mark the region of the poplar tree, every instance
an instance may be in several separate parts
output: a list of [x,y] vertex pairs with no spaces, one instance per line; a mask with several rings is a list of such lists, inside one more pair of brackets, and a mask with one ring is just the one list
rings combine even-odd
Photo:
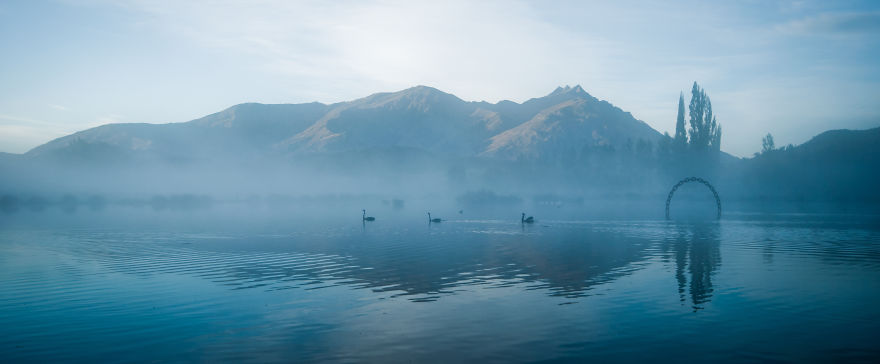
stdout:
[[674,139],[673,143],[675,150],[681,152],[685,150],[688,142],[687,138],[687,134],[685,125],[684,104],[683,95],[681,92],[678,106],[678,110],[676,126]]
[[698,84],[694,81],[691,100],[689,105],[690,127],[688,131],[690,135],[689,144],[692,150],[698,152],[719,151],[721,139],[721,126],[718,122],[712,111],[712,107],[710,98]]

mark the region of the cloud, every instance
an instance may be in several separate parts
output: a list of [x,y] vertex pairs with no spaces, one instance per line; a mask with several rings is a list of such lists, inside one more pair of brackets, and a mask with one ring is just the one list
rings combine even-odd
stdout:
[[43,126],[57,126],[57,124],[30,118],[22,117],[11,115],[0,114],[0,125],[27,125],[34,126],[38,125]]
[[61,111],[69,111],[69,108],[66,107],[61,105],[55,104],[49,104],[48,106],[53,109]]
[[603,56],[613,56],[618,47],[602,38],[572,33],[534,16],[532,6],[523,2],[464,2],[460,1],[428,2],[345,2],[339,3],[271,1],[204,3],[198,2],[129,1],[127,8],[149,15],[151,25],[167,33],[187,38],[202,46],[228,53],[232,57],[245,57],[262,71],[282,77],[279,81],[291,80],[317,91],[323,101],[338,101],[374,92],[398,89],[420,84],[429,84],[468,98],[498,100],[502,98],[527,99],[535,96],[534,90],[550,91],[562,82],[577,83],[571,73],[601,75]]
[[780,25],[778,29],[785,33],[799,35],[821,35],[844,36],[860,35],[876,37],[880,36],[880,12],[843,12],[841,13],[824,13],[796,20]]

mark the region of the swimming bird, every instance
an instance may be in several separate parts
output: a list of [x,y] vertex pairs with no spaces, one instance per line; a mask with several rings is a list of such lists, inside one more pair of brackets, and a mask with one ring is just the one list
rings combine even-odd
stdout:
[[375,217],[370,216],[366,216],[365,212],[365,208],[363,211],[362,209],[363,214],[362,217],[363,221],[375,221]]
[[438,218],[432,218],[430,212],[428,212],[429,222],[435,223],[439,223],[442,222],[442,219]]
[[526,218],[525,214],[523,211],[521,219],[521,223],[534,223],[534,217],[532,216],[530,216]]

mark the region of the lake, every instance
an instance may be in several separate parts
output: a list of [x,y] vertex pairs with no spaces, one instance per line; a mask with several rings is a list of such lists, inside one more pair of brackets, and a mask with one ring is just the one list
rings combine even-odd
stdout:
[[0,233],[0,362],[144,361],[275,362],[538,362],[575,361],[756,362],[880,361],[880,233],[877,216],[726,214],[722,220],[679,222],[653,218],[583,219],[561,214],[538,219],[535,224],[521,225],[518,212],[509,217],[472,217],[465,213],[446,212],[442,223],[429,224],[422,211],[379,218],[362,224],[359,208],[349,216],[218,217],[198,212],[135,214],[111,211],[75,213],[48,219],[49,212],[5,215]]

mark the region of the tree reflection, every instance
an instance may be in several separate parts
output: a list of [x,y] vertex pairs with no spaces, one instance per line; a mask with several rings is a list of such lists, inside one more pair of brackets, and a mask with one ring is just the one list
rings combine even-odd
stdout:
[[678,285],[679,300],[684,304],[688,299],[688,293],[692,307],[695,311],[703,308],[711,300],[713,292],[712,277],[721,265],[719,226],[713,223],[705,224],[689,224],[675,225],[675,233],[665,245],[665,253],[674,255],[675,267],[675,274]]

